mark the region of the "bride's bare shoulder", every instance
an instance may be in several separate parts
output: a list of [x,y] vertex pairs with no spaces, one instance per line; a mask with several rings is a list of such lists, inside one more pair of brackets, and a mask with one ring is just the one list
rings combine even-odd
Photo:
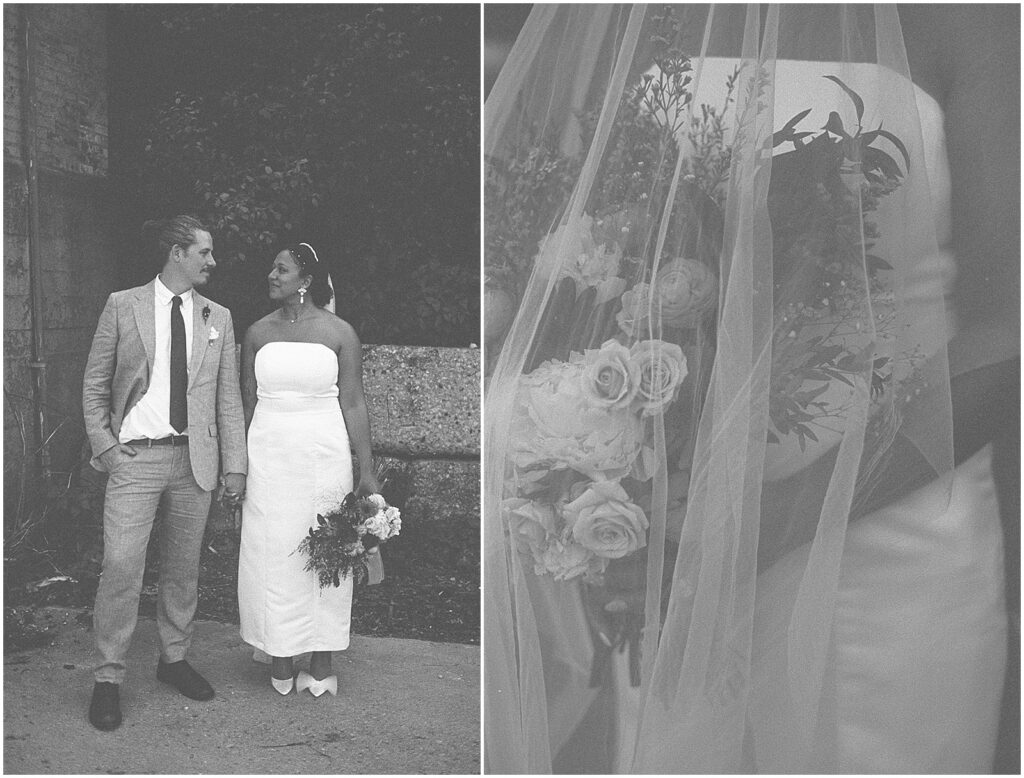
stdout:
[[324,335],[328,345],[340,355],[360,348],[361,344],[354,328],[346,321],[332,314],[324,323]]
[[356,337],[356,332],[352,325],[343,319],[333,314],[326,319],[328,327],[332,334],[345,338]]
[[247,330],[244,337],[244,341],[246,344],[257,348],[265,343],[270,337],[275,327],[274,317],[279,316],[278,312],[274,311],[266,315],[252,324]]

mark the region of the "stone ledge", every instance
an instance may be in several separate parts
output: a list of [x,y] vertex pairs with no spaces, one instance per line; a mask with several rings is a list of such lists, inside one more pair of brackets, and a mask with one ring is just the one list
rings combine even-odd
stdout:
[[406,458],[430,457],[443,459],[478,458],[480,454],[480,351],[475,349],[381,345],[368,345],[363,347],[363,380],[370,420],[375,453]]
[[[410,520],[429,523],[448,522],[464,523],[468,528],[478,528],[480,521],[480,465],[478,461],[427,460],[404,461],[385,456],[385,461],[394,468],[393,483],[394,498],[403,506],[403,516]],[[384,491],[390,497],[391,488],[385,487]]]

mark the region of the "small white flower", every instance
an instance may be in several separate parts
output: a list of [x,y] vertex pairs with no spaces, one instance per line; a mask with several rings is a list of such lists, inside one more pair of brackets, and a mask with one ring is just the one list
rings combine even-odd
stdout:
[[209,334],[209,341],[211,342],[219,338],[220,334],[216,327],[211,326]]
[[375,506],[378,510],[382,510],[386,508],[387,504],[382,495],[378,494],[374,494],[367,496],[367,500]]

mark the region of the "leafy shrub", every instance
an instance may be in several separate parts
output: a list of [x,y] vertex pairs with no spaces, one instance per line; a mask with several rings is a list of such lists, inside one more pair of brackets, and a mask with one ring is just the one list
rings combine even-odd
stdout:
[[[365,341],[467,345],[479,339],[475,302],[479,296],[478,33],[476,9],[432,6],[298,6],[200,6],[122,7],[118,12],[118,39],[139,47],[180,52],[174,61],[151,66],[147,78],[114,82],[123,104],[112,100],[112,123],[124,131],[112,135],[112,165],[133,197],[124,204],[127,224],[138,224],[157,213],[194,212],[211,225],[220,266],[208,292],[233,309],[240,330],[269,310],[263,283],[276,247],[286,240],[306,240],[316,247],[346,299],[345,314]],[[117,72],[140,65],[140,51],[129,49],[111,64]],[[423,298],[420,304],[395,306],[399,294]],[[382,311],[381,298],[388,298],[391,311]],[[390,268],[382,276],[373,265]]]

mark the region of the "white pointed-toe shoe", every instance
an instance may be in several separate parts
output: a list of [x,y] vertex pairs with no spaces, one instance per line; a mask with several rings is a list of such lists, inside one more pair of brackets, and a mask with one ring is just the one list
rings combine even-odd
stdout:
[[327,691],[333,696],[337,696],[337,675],[332,675],[320,680],[315,679],[307,671],[300,671],[296,683],[296,688],[299,693],[307,688],[314,697],[319,697]]
[[295,684],[295,680],[294,677],[286,679],[278,679],[271,676],[271,682],[275,690],[282,695],[286,695],[290,693]]

